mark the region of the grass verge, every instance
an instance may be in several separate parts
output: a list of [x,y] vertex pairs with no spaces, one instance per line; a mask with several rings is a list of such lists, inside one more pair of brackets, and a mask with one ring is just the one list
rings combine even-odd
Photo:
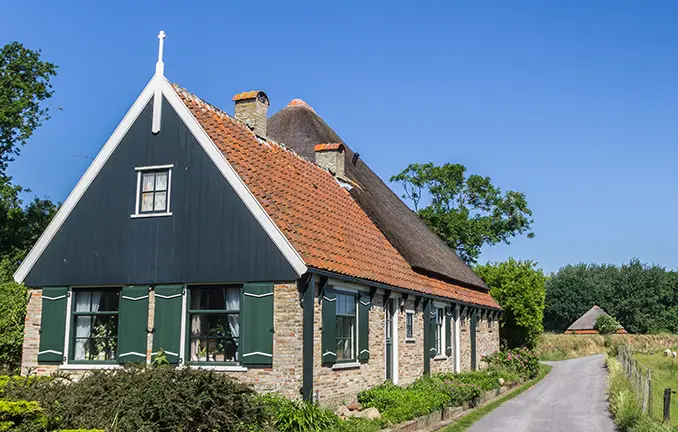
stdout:
[[668,334],[640,335],[635,334],[595,335],[576,335],[545,333],[540,336],[535,352],[541,360],[553,361],[607,353],[612,348],[625,345],[633,346],[635,352],[662,351],[666,348],[678,346],[678,335]]
[[512,399],[526,391],[537,383],[549,373],[552,367],[544,364],[540,364],[540,371],[538,376],[532,380],[528,381],[518,388],[503,396],[483,406],[476,409],[460,418],[444,430],[444,432],[461,432],[466,430],[483,417],[506,402]]

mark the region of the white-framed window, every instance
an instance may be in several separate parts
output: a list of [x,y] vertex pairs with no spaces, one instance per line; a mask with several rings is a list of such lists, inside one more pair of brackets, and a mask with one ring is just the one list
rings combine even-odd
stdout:
[[71,346],[71,362],[116,363],[118,353],[118,319],[120,303],[120,288],[93,288],[91,289],[78,289],[71,291],[74,298],[72,305]]
[[137,175],[137,184],[135,210],[134,217],[166,216],[170,215],[172,169],[174,165],[159,165],[157,166],[139,167],[135,168]]
[[236,365],[241,361],[240,346],[240,327],[241,295],[242,287],[238,285],[234,286],[195,286],[189,287],[189,298],[187,322],[189,326],[189,362],[196,364],[205,364],[216,363]]
[[357,295],[345,292],[337,292],[336,297],[336,339],[337,349],[336,347],[337,362],[352,362],[356,361],[357,341]]
[[406,340],[414,340],[413,330],[414,322],[414,311],[406,311]]
[[445,355],[444,325],[444,308],[437,308],[436,319],[436,328],[435,339],[436,349],[437,355]]

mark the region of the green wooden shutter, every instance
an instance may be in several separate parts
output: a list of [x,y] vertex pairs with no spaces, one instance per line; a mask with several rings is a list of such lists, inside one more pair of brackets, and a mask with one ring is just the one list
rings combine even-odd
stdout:
[[184,288],[182,285],[155,286],[155,304],[154,325],[153,352],[152,356],[155,356],[160,349],[164,350],[170,363],[175,364],[179,363],[184,354],[180,352],[181,329],[183,296],[185,295]]
[[432,309],[432,302],[428,299],[424,299],[423,315],[424,337],[423,345],[424,351],[423,355],[424,359],[424,374],[430,373],[430,362],[431,336],[431,330],[430,321],[429,317]]
[[241,356],[243,365],[272,365],[273,357],[274,308],[274,285],[270,283],[251,283],[244,285],[241,313]]
[[453,309],[450,307],[445,307],[445,339],[446,351],[445,353],[449,358],[452,354],[452,327],[453,319],[452,321]]
[[66,334],[67,300],[69,293],[67,287],[54,287],[52,288],[43,288],[42,293],[42,307],[38,361],[40,363],[62,363],[64,360],[64,345]]
[[359,299],[359,321],[358,325],[359,359],[362,363],[368,362],[370,356],[369,345],[369,316],[371,304],[370,294],[366,292],[361,292]]
[[431,303],[430,312],[428,318],[428,324],[430,328],[429,333],[429,354],[430,358],[434,358],[438,354],[435,339],[436,339],[437,321],[437,308]]
[[118,360],[121,363],[146,363],[147,342],[149,286],[126,286],[122,288],[119,312],[119,327]]
[[334,364],[337,358],[336,351],[337,344],[336,339],[336,293],[333,287],[328,285],[322,294],[322,357],[322,364]]

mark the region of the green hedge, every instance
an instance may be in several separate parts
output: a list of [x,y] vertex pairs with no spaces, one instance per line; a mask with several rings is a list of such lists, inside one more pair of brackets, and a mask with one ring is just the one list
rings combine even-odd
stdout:
[[237,431],[270,430],[268,414],[263,404],[250,387],[222,374],[189,368],[179,369],[164,367],[153,368],[131,367],[117,370],[92,371],[79,380],[72,382],[66,377],[57,377],[48,380],[25,378],[15,378],[7,380],[2,391],[5,399],[17,401],[24,400],[36,401],[44,410],[48,423],[47,430],[74,429],[104,429],[144,431]]
[[47,418],[42,409],[37,402],[21,401],[12,401],[0,400],[0,431],[10,430],[23,431],[42,431],[47,424]]

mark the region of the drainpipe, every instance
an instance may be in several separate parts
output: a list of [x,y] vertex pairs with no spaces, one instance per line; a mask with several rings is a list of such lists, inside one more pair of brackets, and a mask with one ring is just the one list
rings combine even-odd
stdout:
[[302,359],[303,363],[302,372],[303,376],[302,395],[304,400],[308,401],[312,401],[313,393],[313,355],[314,333],[314,300],[315,294],[316,276],[311,274],[303,288],[302,306],[303,310],[303,332],[302,336],[303,346]]

